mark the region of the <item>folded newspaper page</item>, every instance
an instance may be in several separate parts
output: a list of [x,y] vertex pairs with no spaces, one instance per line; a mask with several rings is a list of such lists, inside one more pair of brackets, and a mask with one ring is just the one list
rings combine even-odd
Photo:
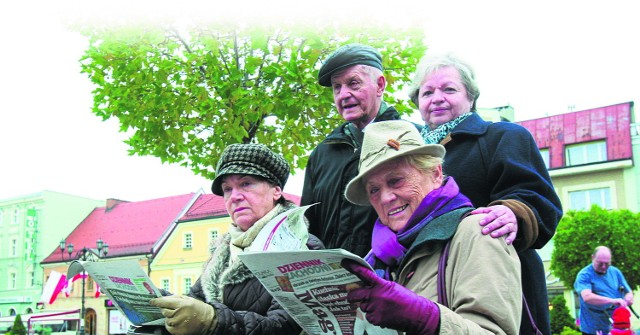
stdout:
[[343,249],[321,250],[276,251],[264,252],[251,252],[238,255],[243,262],[269,292],[300,325],[309,334],[360,335],[366,333],[370,335],[396,335],[397,331],[375,326],[367,322],[363,312],[354,304],[349,303],[346,299],[347,293],[347,288],[359,286],[360,280],[341,266],[342,259],[347,258],[352,259],[366,266],[371,267],[363,259]]
[[116,306],[129,320],[134,326],[153,325],[164,325],[164,318],[159,308],[150,305],[149,300],[156,297],[160,297],[161,293],[155,286],[147,275],[142,269],[137,261],[133,260],[109,261],[101,262],[79,261],[75,260],[70,265],[67,274],[67,278],[71,278],[76,275],[85,272],[98,283],[102,292],[106,294]]

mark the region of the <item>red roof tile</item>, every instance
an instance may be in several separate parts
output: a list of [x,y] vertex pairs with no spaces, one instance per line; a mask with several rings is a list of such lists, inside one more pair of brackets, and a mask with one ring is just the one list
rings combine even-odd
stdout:
[[[212,194],[200,194],[186,212],[184,211],[196,195],[195,193],[138,202],[130,202],[109,200],[108,203],[115,203],[114,207],[99,207],[93,210],[71,233],[66,239],[66,243],[75,245],[71,258],[76,258],[76,252],[85,247],[96,250],[96,240],[101,239],[109,246],[107,258],[130,255],[141,255],[149,253],[154,244],[172,229],[174,222],[187,221],[215,217],[228,216],[222,197]],[[63,261],[62,255],[58,247],[40,263],[54,263]],[[300,204],[300,196],[285,193],[285,198],[297,204]],[[66,252],[63,260],[68,260]]]
[[[72,243],[74,247],[73,258],[77,251],[85,247],[95,249],[97,240],[102,239],[109,247],[107,257],[112,257],[141,254],[147,254],[163,234],[167,232],[180,217],[196,195],[195,193],[137,202],[119,202],[109,210],[105,207],[99,207],[93,210],[71,233],[66,239],[67,244]],[[53,263],[62,261],[62,255],[58,247],[41,263]]]
[[180,218],[179,221],[188,221],[207,218],[224,216],[228,216],[224,203],[223,197],[212,194],[201,194],[198,198],[185,214],[185,215]]

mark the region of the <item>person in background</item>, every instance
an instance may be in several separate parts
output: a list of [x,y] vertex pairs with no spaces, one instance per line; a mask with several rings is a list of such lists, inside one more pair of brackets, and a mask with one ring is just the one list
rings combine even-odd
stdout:
[[348,259],[342,260],[343,267],[360,278],[364,286],[349,291],[347,298],[348,302],[357,304],[372,324],[401,331],[407,334],[516,334],[519,328],[522,308],[520,270],[520,264],[516,250],[501,238],[490,238],[479,233],[478,225],[484,214],[470,214],[473,208],[470,200],[461,193],[454,178],[444,176],[441,163],[445,153],[444,147],[438,144],[425,144],[413,124],[403,121],[388,121],[371,124],[364,135],[359,173],[347,186],[345,195],[349,202],[360,205],[371,205],[379,216],[374,227],[371,253],[365,258],[375,271]]
[[592,260],[591,264],[580,270],[574,283],[574,290],[578,294],[580,302],[580,311],[579,315],[580,323],[580,329],[583,334],[589,334],[596,335],[598,331],[607,334],[612,326],[609,320],[613,310],[617,307],[623,307],[632,306],[634,298],[633,293],[622,272],[616,267],[611,265],[612,256],[609,248],[605,246],[597,246],[591,256]]
[[332,88],[336,108],[341,117],[346,121],[325,138],[312,152],[307,163],[300,205],[318,204],[308,209],[305,213],[310,222],[309,231],[321,239],[327,248],[342,248],[363,257],[370,248],[371,232],[377,215],[370,207],[351,204],[343,196],[346,184],[358,174],[358,162],[364,129],[370,124],[381,121],[401,119],[396,109],[383,101],[383,95],[386,85],[386,80],[383,74],[382,57],[380,53],[370,46],[359,44],[349,44],[338,49],[329,56],[319,70],[318,79],[320,85]]
[[[421,133],[425,143],[438,143],[444,145],[447,151],[444,164],[444,173],[455,178],[462,193],[469,197],[476,209],[473,214],[487,214],[479,223],[483,233],[494,237],[505,236],[507,243],[513,243],[518,251],[522,268],[523,294],[527,303],[522,315],[521,334],[530,334],[535,325],[544,334],[551,334],[544,266],[535,249],[541,248],[552,238],[562,214],[561,204],[534,139],[524,127],[510,122],[486,122],[476,112],[476,102],[479,96],[479,90],[472,67],[450,55],[425,55],[418,64],[409,95],[411,100],[418,108],[425,125]],[[532,321],[527,313],[526,308],[530,309]]]
[[[203,274],[192,287],[188,296],[173,295],[152,299],[150,304],[161,308],[162,313],[166,318],[165,327],[173,335],[272,334],[300,334],[301,328],[272,297],[240,260],[237,255],[243,253],[244,249],[250,247],[256,236],[268,222],[279,214],[296,206],[283,197],[282,191],[289,176],[289,165],[286,160],[261,144],[231,144],[223,151],[216,170],[216,176],[212,185],[213,193],[223,197],[226,209],[232,220],[229,231],[210,245],[211,256],[204,268]],[[322,249],[322,243],[315,237],[310,235],[307,244],[308,249]]]

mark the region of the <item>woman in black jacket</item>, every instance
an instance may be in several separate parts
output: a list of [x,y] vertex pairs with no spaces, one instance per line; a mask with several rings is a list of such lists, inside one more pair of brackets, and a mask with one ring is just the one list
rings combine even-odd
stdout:
[[523,294],[531,314],[524,308],[520,334],[531,334],[535,325],[544,335],[551,334],[544,265],[535,249],[541,248],[552,238],[562,214],[562,207],[534,139],[524,127],[510,122],[486,122],[476,112],[476,102],[479,96],[479,90],[472,67],[450,55],[428,55],[423,58],[418,65],[410,95],[411,100],[418,108],[425,123],[422,133],[425,143],[438,143],[446,147],[443,169],[446,175],[454,177],[462,193],[468,197],[477,208],[472,214],[487,214],[480,222],[482,233],[496,237],[505,236],[506,243],[513,243],[518,252],[521,263]]
[[[240,260],[237,256],[250,246],[262,228],[277,215],[295,207],[293,203],[282,197],[282,190],[289,176],[289,164],[280,156],[275,154],[264,145],[256,144],[232,144],[225,149],[216,170],[216,176],[212,186],[213,193],[224,197],[225,206],[232,219],[230,231],[211,245],[211,256],[204,268],[203,273],[192,288],[188,296],[173,295],[152,300],[152,305],[160,307],[166,319],[165,326],[172,335],[263,334],[300,334],[301,328],[274,299]],[[311,234],[306,246],[311,249],[321,249],[323,244]]]

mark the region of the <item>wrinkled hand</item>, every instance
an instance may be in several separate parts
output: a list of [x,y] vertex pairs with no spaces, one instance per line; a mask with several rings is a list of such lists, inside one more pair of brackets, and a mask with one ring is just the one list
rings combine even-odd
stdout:
[[619,298],[614,298],[616,299],[612,299],[611,305],[612,304],[617,307],[627,307],[628,305],[627,301],[625,299]]
[[172,295],[158,298],[151,299],[150,305],[160,307],[162,313],[165,318],[165,327],[172,335],[203,335],[208,333],[209,329],[214,327],[216,321],[214,307],[201,301],[187,296],[177,295]]
[[360,309],[366,313],[366,318],[371,324],[415,334],[437,334],[440,318],[440,311],[437,304],[424,297],[420,296],[399,284],[380,278],[372,271],[366,267],[348,259],[344,259],[341,264],[345,269],[357,276],[363,283],[364,287],[352,289],[348,292],[347,299],[350,303],[359,303]]
[[472,211],[471,214],[487,214],[484,218],[479,221],[479,224],[484,227],[482,230],[483,235],[490,234],[491,237],[496,238],[506,235],[505,241],[508,245],[513,243],[516,238],[518,229],[517,218],[511,209],[503,205],[494,205],[496,206],[480,207]]

